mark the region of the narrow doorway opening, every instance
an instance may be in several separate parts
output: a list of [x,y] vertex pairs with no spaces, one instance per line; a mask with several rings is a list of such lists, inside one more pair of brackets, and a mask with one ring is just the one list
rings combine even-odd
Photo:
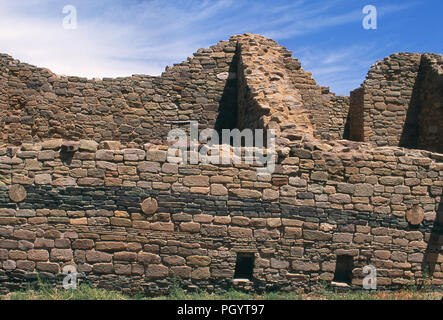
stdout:
[[235,269],[234,279],[244,279],[251,280],[253,279],[254,257],[254,253],[238,253],[237,256],[236,264]]
[[353,256],[343,255],[339,255],[337,258],[335,273],[333,282],[336,282],[350,284],[352,283],[353,260]]

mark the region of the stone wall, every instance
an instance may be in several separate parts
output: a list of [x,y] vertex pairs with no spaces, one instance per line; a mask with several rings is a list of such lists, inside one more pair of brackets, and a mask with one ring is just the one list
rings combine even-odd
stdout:
[[[414,121],[406,122],[406,116],[409,108],[415,108],[415,106],[409,106],[415,102],[412,101],[414,88],[418,74],[421,57],[421,54],[399,53],[390,56],[372,66],[362,86],[363,94],[363,99],[356,99],[363,103],[363,108],[360,106],[354,106],[356,113],[355,117],[359,118],[359,110],[363,109],[363,132],[362,141],[367,141],[379,146],[391,146],[404,145],[408,143],[413,139],[415,134],[414,127],[410,125]],[[359,134],[353,134],[351,129],[351,136],[359,136]],[[351,107],[351,120],[354,111]],[[359,90],[356,94],[360,94]],[[402,137],[404,141],[400,141]]]
[[257,35],[248,35],[248,37],[239,37],[240,54],[239,67],[241,77],[239,89],[238,120],[238,128],[242,130],[246,128],[254,129],[258,128],[275,129],[277,136],[283,131],[282,124],[296,124],[294,130],[313,136],[312,127],[307,110],[304,108],[299,90],[293,84],[286,68],[284,57],[292,56],[285,48],[278,45],[275,41]]
[[420,112],[418,116],[418,135],[417,148],[438,152],[443,152],[443,55],[424,54],[422,60],[421,66],[420,89],[419,98]]
[[330,107],[328,108],[329,112],[324,112],[328,117],[324,120],[322,128],[320,135],[321,139],[328,140],[334,140],[349,139],[350,121],[349,116],[350,102],[350,98],[346,96],[336,95],[329,92],[329,88],[323,88],[323,100],[329,103]]
[[379,146],[401,146],[409,148],[415,148],[438,152],[443,152],[441,138],[442,134],[439,130],[442,117],[441,104],[443,100],[441,90],[442,86],[441,71],[442,56],[433,54],[398,53],[377,62],[370,70],[365,81],[360,88],[351,93],[350,130],[350,136],[352,140],[369,142]]
[[[257,290],[276,289],[314,288],[322,280],[333,281],[338,256],[351,256],[353,261],[352,282],[356,288],[361,287],[364,266],[371,264],[377,267],[379,288],[394,287],[422,282],[424,267],[430,265],[432,285],[443,286],[442,254],[438,252],[442,243],[441,230],[443,175],[443,155],[395,148],[372,149],[367,145],[349,142],[321,142],[313,140],[292,148],[290,156],[281,160],[273,174],[257,175],[256,166],[246,164],[226,166],[202,165],[179,165],[168,163],[166,148],[161,146],[144,149],[120,149],[109,143],[99,146],[92,141],[82,141],[70,161],[60,151],[62,140],[51,140],[40,144],[27,144],[19,148],[11,147],[0,150],[0,288],[4,292],[10,289],[24,288],[27,280],[40,276],[54,279],[63,277],[60,271],[67,264],[75,265],[87,281],[106,287],[120,287],[127,291],[143,291],[150,294],[166,293],[175,276],[186,289],[199,288],[217,292],[236,285],[233,279],[237,255],[248,253],[254,257],[254,282],[246,285]],[[416,227],[409,226],[406,217],[415,204],[424,213],[422,222]]]
[[362,88],[358,88],[350,93],[350,108],[349,117],[350,129],[349,136],[350,140],[357,141],[364,141],[364,100],[365,102],[364,89]]
[[237,99],[236,68],[235,56],[236,42],[225,41],[208,49],[201,49],[185,62],[169,68],[159,77],[136,75],[126,78],[88,80],[84,78],[60,76],[54,74],[48,70],[21,63],[6,55],[0,56],[0,108],[2,115],[0,119],[1,139],[4,143],[18,145],[24,142],[38,141],[50,138],[60,138],[78,140],[84,138],[93,139],[98,142],[106,140],[115,140],[140,146],[147,142],[164,142],[168,132],[173,128],[187,128],[190,120],[197,120],[202,128],[235,128],[235,118],[231,115],[236,112]]
[[[7,146],[0,147],[0,292],[25,288],[28,281],[43,277],[60,285],[65,265],[74,265],[85,280],[99,286],[152,294],[166,294],[176,279],[187,290],[204,289],[215,293],[233,287],[251,290],[311,290],[324,281],[338,281],[337,275],[343,272],[336,263],[342,258],[349,259],[352,265],[346,272],[352,288],[361,288],[365,265],[377,267],[378,288],[396,288],[429,280],[431,285],[440,288],[443,284],[442,226],[443,202],[443,154],[384,145],[400,143],[404,125],[411,123],[408,111],[418,118],[418,108],[411,109],[409,101],[423,101],[423,109],[437,119],[441,77],[439,56],[408,54],[393,55],[372,68],[363,86],[348,97],[337,96],[317,84],[285,47],[261,36],[246,34],[199,51],[185,62],[167,69],[161,77],[140,76],[98,80],[56,76],[49,71],[20,63],[5,55],[0,56],[0,107],[2,111],[2,140]],[[201,128],[276,129],[276,170],[265,175],[261,163],[175,164],[164,141],[170,128],[186,128],[190,120],[197,120]],[[254,260],[251,281],[240,281],[235,275],[238,256]],[[430,134],[432,146],[439,141],[428,115],[419,117],[424,137]],[[364,142],[345,141],[348,136]]]
[[349,111],[349,97],[337,96],[334,93],[330,92],[328,87],[320,87],[313,78],[311,72],[307,72],[301,68],[301,63],[297,60],[289,56],[285,58],[286,67],[289,71],[290,76],[294,85],[300,92],[303,102],[303,106],[309,114],[309,118],[314,128],[314,134],[316,138],[327,140],[341,139],[345,137],[345,128]]

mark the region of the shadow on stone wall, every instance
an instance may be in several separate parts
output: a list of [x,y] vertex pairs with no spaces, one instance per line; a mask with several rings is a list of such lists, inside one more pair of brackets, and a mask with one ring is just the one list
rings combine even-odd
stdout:
[[402,133],[400,139],[399,146],[412,149],[418,149],[419,133],[419,115],[421,110],[420,97],[420,87],[422,74],[420,65],[418,77],[414,85],[413,91],[407,112],[406,119],[404,123]]
[[348,113],[344,128],[343,135],[343,139],[346,140],[350,140],[350,128],[351,114],[350,107]]
[[222,96],[219,103],[218,114],[215,125],[215,129],[219,134],[221,139],[221,133],[223,129],[233,129],[237,127],[238,111],[238,103],[237,99],[238,95],[238,53],[234,56],[230,66],[229,71],[229,75],[224,88]]
[[422,270],[427,270],[429,273],[429,275],[433,275],[435,271],[438,260],[439,254],[441,251],[443,244],[443,196],[441,196],[441,199],[437,209],[436,217],[432,228],[430,237],[428,241],[427,246],[424,257],[422,266]]

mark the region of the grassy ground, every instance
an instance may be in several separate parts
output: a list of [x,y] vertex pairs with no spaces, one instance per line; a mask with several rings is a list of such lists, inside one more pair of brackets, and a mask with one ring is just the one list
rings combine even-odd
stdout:
[[126,295],[119,292],[93,288],[83,283],[75,290],[56,289],[48,285],[40,285],[38,289],[15,292],[4,296],[0,296],[0,300],[441,300],[443,296],[443,292],[426,292],[412,289],[395,292],[359,292],[337,293],[324,289],[318,292],[309,294],[283,293],[272,292],[261,295],[249,294],[232,290],[222,295],[216,295],[203,292],[199,293],[192,293],[186,294],[182,289],[174,289],[169,296],[154,298],[145,297],[141,295],[133,296]]

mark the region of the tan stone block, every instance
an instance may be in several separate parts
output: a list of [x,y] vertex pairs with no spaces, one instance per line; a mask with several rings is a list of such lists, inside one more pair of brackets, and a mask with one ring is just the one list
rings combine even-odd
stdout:
[[143,229],[147,230],[150,229],[150,222],[146,221],[132,221],[132,227],[135,229]]
[[112,260],[112,255],[107,253],[92,250],[86,252],[86,261],[91,263],[104,262],[111,262]]
[[209,177],[207,176],[203,176],[199,175],[201,176],[185,176],[183,182],[184,185],[190,187],[209,187]]
[[215,216],[213,221],[215,225],[216,224],[227,225],[231,223],[231,217],[229,216]]
[[16,268],[20,270],[29,271],[31,272],[34,271],[36,265],[35,262],[31,261],[23,260],[19,260],[17,261],[16,262]]
[[179,278],[186,279],[190,278],[191,276],[192,268],[191,268],[187,266],[174,266],[172,267],[171,268],[171,273],[177,277]]
[[157,255],[152,253],[144,252],[139,252],[137,257],[137,261],[140,263],[142,263],[145,265],[155,264],[159,264],[161,261],[160,256]]
[[232,225],[241,226],[249,226],[250,222],[250,219],[246,217],[240,216],[235,216],[231,218],[231,223]]
[[137,261],[137,253],[133,252],[116,252],[114,255],[114,261],[120,261],[133,262]]
[[292,264],[292,269],[296,271],[308,271],[306,272],[313,271],[318,271],[320,270],[320,266],[319,263],[308,262],[302,261],[293,261]]
[[188,265],[195,266],[205,267],[210,265],[211,263],[211,258],[207,256],[202,256],[192,255],[194,256],[189,256],[186,258],[187,262]]
[[224,185],[218,184],[212,184],[210,188],[211,190],[211,195],[218,196],[224,196],[228,195],[228,191],[226,187]]
[[94,241],[90,239],[77,239],[73,241],[72,246],[73,249],[82,249],[80,250],[92,249],[94,246]]
[[229,234],[230,236],[236,238],[251,238],[252,236],[252,230],[247,228],[235,227],[230,227],[228,228]]
[[32,231],[26,230],[15,230],[14,233],[14,238],[18,239],[19,240],[23,240],[34,241],[36,238],[36,233]]
[[71,249],[52,249],[50,255],[51,262],[52,261],[71,261],[73,258],[73,253]]
[[208,225],[205,224],[201,225],[201,233],[206,236],[217,237],[222,237],[227,236],[227,226],[223,225]]
[[39,238],[34,241],[34,248],[39,249],[39,248],[50,249],[54,247],[54,240],[50,239],[47,239]]
[[229,192],[230,195],[235,197],[242,198],[249,198],[256,199],[261,198],[262,195],[261,192],[260,192],[256,190],[244,189],[230,189]]
[[194,215],[193,218],[194,222],[203,223],[211,223],[213,221],[214,217],[215,216],[204,214],[200,214],[198,215]]
[[285,227],[285,229],[284,234],[285,238],[294,239],[300,239],[302,236],[302,230],[301,228],[293,227]]
[[112,263],[98,263],[93,265],[93,273],[100,274],[110,274],[114,272],[114,268]]
[[32,249],[28,251],[28,259],[34,261],[47,261],[49,258],[49,254],[47,250],[40,250]]
[[125,227],[131,227],[132,225],[132,221],[129,219],[115,217],[111,217],[110,219],[111,225]]
[[267,226],[270,228],[276,228],[281,226],[282,225],[282,221],[281,218],[268,218],[267,221]]
[[153,264],[151,264],[146,267],[146,272],[145,274],[148,279],[164,278],[168,276],[169,272],[169,268],[163,265]]
[[23,260],[27,259],[27,253],[25,251],[15,250],[10,250],[9,253],[9,259],[14,260]]
[[150,224],[150,229],[158,231],[174,232],[174,224],[171,222],[155,222]]
[[118,251],[124,251],[126,248],[126,244],[123,242],[107,241],[105,242],[96,242],[95,246],[97,251],[111,251],[109,252]]
[[185,223],[181,223],[180,226],[180,230],[181,232],[185,232],[198,233],[200,230],[200,224],[198,223],[191,222],[187,222]]
[[202,268],[197,268],[193,270],[191,274],[191,278],[195,280],[203,280],[208,279],[211,277],[210,270],[208,267],[204,267]]

